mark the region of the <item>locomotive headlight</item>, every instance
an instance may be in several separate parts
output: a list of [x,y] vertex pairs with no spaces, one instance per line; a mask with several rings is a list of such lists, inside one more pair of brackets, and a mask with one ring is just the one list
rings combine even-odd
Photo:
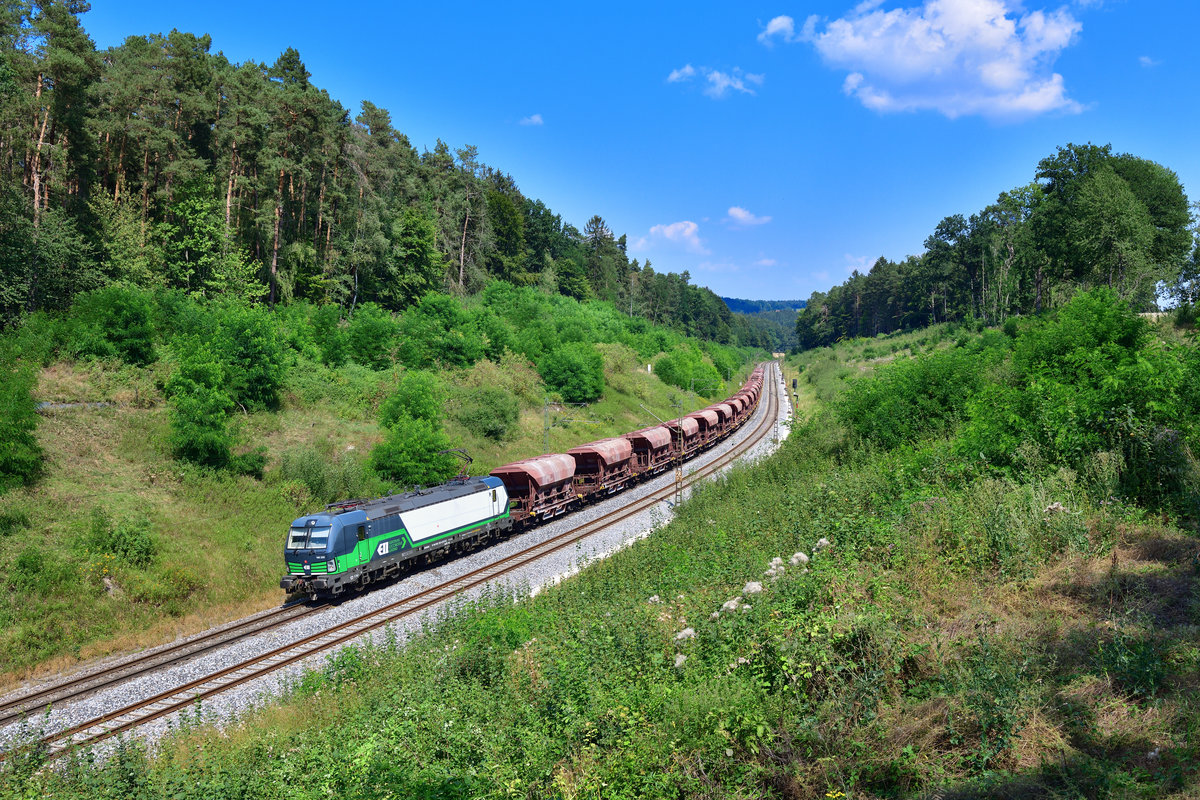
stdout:
[[332,560],[326,563],[326,568],[328,572],[336,572],[336,560]]

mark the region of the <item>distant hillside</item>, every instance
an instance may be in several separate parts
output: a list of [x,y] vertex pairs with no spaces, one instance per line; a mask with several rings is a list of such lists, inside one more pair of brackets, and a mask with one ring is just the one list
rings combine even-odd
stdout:
[[796,330],[797,317],[806,304],[805,300],[783,301],[749,300],[721,297],[727,307],[736,314],[742,314],[754,326],[766,332],[772,341],[773,350],[790,350],[798,345]]
[[799,310],[805,308],[806,300],[777,301],[749,300],[723,297],[721,298],[732,312],[747,314],[756,314],[770,311],[783,310]]

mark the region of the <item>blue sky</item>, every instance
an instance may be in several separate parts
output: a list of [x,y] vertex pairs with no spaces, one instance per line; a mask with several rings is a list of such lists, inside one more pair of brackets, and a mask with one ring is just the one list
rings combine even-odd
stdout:
[[1002,191],[1032,181],[1037,161],[1067,142],[1106,144],[1173,168],[1188,192],[1200,200],[1200,103],[1200,49],[1194,45],[1200,8],[1194,1],[1077,0],[1056,4],[1010,0],[886,0],[872,2],[522,4],[462,2],[448,6],[429,3],[204,2],[177,6],[160,2],[95,0],[82,22],[100,48],[118,44],[128,35],[182,30],[213,35],[213,48],[235,61],[273,61],[288,45],[298,49],[316,83],[356,113],[363,98],[385,107],[418,149],[432,148],[439,136],[453,147],[474,143],[484,162],[511,173],[525,194],[540,199],[579,228],[596,212],[630,242],[630,254],[663,271],[689,271],[693,281],[728,297],[802,300],[884,255],[895,260],[916,252],[942,216],[979,211]]

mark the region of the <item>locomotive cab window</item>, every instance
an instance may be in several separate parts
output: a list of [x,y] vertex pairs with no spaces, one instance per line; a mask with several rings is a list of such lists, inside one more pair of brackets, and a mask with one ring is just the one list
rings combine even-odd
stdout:
[[325,550],[327,546],[330,527],[294,527],[290,529],[287,548],[294,550]]
[[364,541],[366,538],[366,525],[359,525],[357,528],[357,537],[358,541]]

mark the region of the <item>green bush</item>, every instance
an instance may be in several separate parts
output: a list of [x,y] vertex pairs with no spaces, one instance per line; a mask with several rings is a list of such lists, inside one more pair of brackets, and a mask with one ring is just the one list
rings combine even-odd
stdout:
[[318,307],[314,312],[312,318],[313,337],[321,355],[321,361],[327,366],[336,368],[345,363],[348,353],[347,333],[341,328],[341,311],[338,306],[326,304]]
[[602,396],[604,385],[603,358],[593,345],[581,343],[570,343],[562,345],[541,360],[537,367],[549,390],[559,393],[565,401],[575,403],[591,402]]
[[93,511],[89,534],[86,540],[87,548],[94,553],[112,555],[128,566],[139,568],[144,568],[152,564],[158,552],[158,544],[148,521],[144,520],[133,521],[125,520],[114,525],[106,513],[98,508]]
[[456,474],[456,463],[451,457],[438,452],[449,448],[449,441],[437,425],[427,420],[413,418],[402,415],[393,422],[387,438],[371,451],[371,466],[384,479],[405,486],[430,485],[443,482]]
[[0,493],[17,486],[30,484],[40,476],[43,466],[43,452],[35,437],[35,433],[39,420],[32,392],[37,382],[33,369],[27,365],[19,363],[8,363],[0,354]]
[[37,544],[28,544],[15,558],[10,568],[5,571],[4,581],[12,588],[26,594],[34,594],[44,597],[50,597],[69,589],[77,581],[78,575],[72,563],[53,552],[44,549]]
[[370,487],[361,467],[356,461],[324,455],[314,447],[305,446],[282,453],[278,476],[284,484],[299,484],[305,487],[308,498],[321,503],[328,503],[336,500],[362,496],[370,493]]
[[175,457],[204,467],[223,468],[230,464],[232,439],[228,429],[227,414],[234,404],[226,389],[226,372],[212,352],[198,342],[193,341],[190,347],[181,348],[178,367],[166,385],[171,407],[171,429],[169,443]]
[[[1108,289],[1099,289],[1077,295],[1053,317],[1028,326],[1014,343],[1010,369],[969,403],[968,421],[960,435],[961,451],[967,458],[982,455],[992,463],[1010,464],[1021,441],[1034,442],[1049,463],[1079,467],[1098,451],[1115,450],[1124,456],[1130,479],[1139,487],[1172,483],[1159,472],[1164,454],[1177,439],[1166,431],[1194,429],[1187,350],[1169,350],[1150,336],[1148,326]],[[1181,461],[1182,448],[1174,448]]]
[[0,512],[0,537],[5,537],[29,528],[31,524],[30,518],[25,512],[18,510],[6,510]]
[[697,348],[691,344],[678,347],[658,359],[654,364],[654,372],[663,382],[686,390],[693,391],[702,396],[709,398],[724,397],[725,387],[721,377],[713,364],[705,360]]
[[214,335],[212,340],[215,353],[225,368],[226,388],[233,399],[248,410],[264,410],[278,408],[279,394],[286,373],[287,363],[279,322],[267,309],[246,307],[231,304],[213,308]]
[[510,392],[498,387],[481,387],[462,396],[454,413],[454,418],[461,424],[473,433],[500,442],[519,419],[519,405],[517,399]]
[[980,353],[964,348],[921,356],[881,367],[873,377],[854,381],[834,405],[838,416],[858,436],[888,449],[915,441],[924,436],[940,434],[953,429],[961,418],[968,402],[980,384],[982,371],[999,356],[998,350]]
[[154,338],[155,332],[151,323],[152,307],[150,299],[141,291],[119,286],[111,286],[82,294],[76,298],[71,313],[74,323],[72,348],[77,356],[100,358],[117,358],[129,364],[143,366],[155,360]]
[[393,364],[392,353],[393,342],[397,333],[397,326],[391,315],[374,303],[363,303],[357,307],[350,316],[346,331],[346,339],[349,358],[361,365],[376,370],[385,369]]
[[484,336],[472,316],[467,313],[457,299],[438,293],[429,293],[418,304],[405,312],[400,323],[400,341],[398,349],[398,361],[411,368],[428,369],[438,365],[465,367],[473,364],[485,356]]
[[437,425],[442,418],[445,391],[438,377],[430,372],[419,370],[411,370],[404,373],[397,387],[380,407],[380,422],[387,427],[391,427],[402,417],[406,416],[412,419],[425,420]]

